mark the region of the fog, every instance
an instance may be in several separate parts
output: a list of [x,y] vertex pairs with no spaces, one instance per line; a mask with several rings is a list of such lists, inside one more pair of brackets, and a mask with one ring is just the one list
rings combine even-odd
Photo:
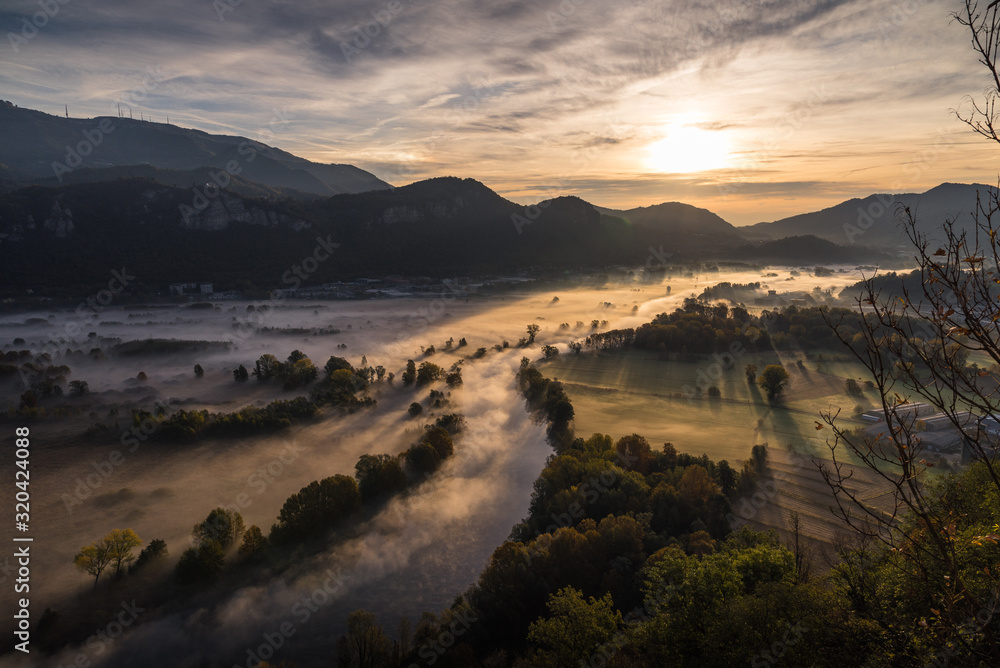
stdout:
[[[112,306],[91,317],[64,310],[0,316],[2,350],[53,350],[53,363],[71,366],[70,380],[86,380],[92,393],[56,402],[84,409],[80,415],[32,424],[32,613],[36,621],[41,612],[93,587],[91,578],[73,567],[74,554],[112,529],[130,527],[146,542],[156,537],[166,540],[171,564],[192,544],[191,528],[217,506],[238,508],[246,521],[267,533],[285,499],[313,480],[339,474],[351,475],[361,453],[400,453],[415,442],[423,426],[444,412],[465,414],[469,428],[457,438],[455,455],[430,479],[382,508],[358,536],[305,559],[269,580],[236,589],[199,592],[171,613],[145,612],[101,656],[86,647],[69,648],[56,659],[66,664],[83,651],[94,665],[149,666],[246,665],[249,650],[290,621],[296,631],[271,660],[291,659],[303,666],[328,664],[349,612],[360,607],[375,612],[392,636],[402,614],[416,621],[422,611],[440,611],[475,580],[490,555],[527,511],[533,483],[551,452],[541,426],[527,414],[514,382],[522,354],[537,360],[542,345],[566,346],[587,336],[591,320],[608,321],[601,329],[639,326],[717,282],[761,282],[778,291],[839,288],[859,280],[856,269],[823,277],[776,268],[770,278],[757,271],[657,275],[646,280],[621,272],[602,285],[485,296],[476,287],[455,282],[431,297],[362,301],[281,301],[270,303],[218,302],[210,310],[183,306]],[[276,383],[234,383],[231,370],[268,352],[283,360],[294,348],[302,351],[321,367],[332,354],[385,367],[397,375],[396,383],[372,386],[379,406],[343,417],[330,412],[321,421],[270,436],[177,444],[152,439],[125,447],[120,434],[130,427],[130,407],[223,411],[307,393],[301,389],[284,393]],[[463,364],[464,386],[449,392],[450,405],[412,420],[405,411],[411,401],[426,400],[430,388],[403,388],[398,378],[407,358],[445,366],[506,340],[512,347]],[[67,359],[62,352],[150,338],[200,340],[227,345],[167,355]],[[118,428],[97,439],[80,439],[81,432],[97,420],[113,424],[112,407],[119,407]],[[16,376],[0,386],[0,408],[16,407],[23,388]],[[322,605],[305,621],[295,602],[328,590]],[[515,347],[530,322],[541,326],[534,346],[526,350]],[[54,665],[48,660],[6,656],[5,665]],[[13,508],[13,485],[3,485],[0,502]],[[469,346],[444,352],[445,341],[464,337]],[[438,353],[425,359],[420,347],[432,345]],[[194,378],[193,364],[204,367],[205,377]],[[281,334],[288,328],[326,331]],[[113,619],[94,621],[95,632]]]

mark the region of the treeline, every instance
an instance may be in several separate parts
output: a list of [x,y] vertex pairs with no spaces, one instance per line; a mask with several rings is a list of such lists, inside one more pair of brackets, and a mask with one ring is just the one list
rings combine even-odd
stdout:
[[[774,349],[800,349],[809,350],[815,348],[843,350],[843,344],[837,334],[849,340],[860,334],[863,330],[861,314],[851,309],[820,306],[802,308],[794,306],[788,306],[783,309],[771,311],[764,310],[759,319],[769,334]],[[835,330],[828,322],[837,325]]]
[[[920,270],[914,270],[910,272],[897,274],[896,272],[878,273],[869,279],[877,294],[880,294],[883,299],[901,297],[906,294],[919,297],[923,295],[923,277]],[[837,296],[841,299],[854,301],[859,297],[866,293],[867,287],[866,281],[862,280],[846,287],[841,290]]]
[[[318,375],[318,370],[312,360],[299,350],[293,350],[289,355],[286,361],[281,361],[271,354],[263,354],[256,361],[252,372],[248,372],[245,366],[241,364],[233,372],[234,380],[238,382],[247,382],[252,375],[258,382],[267,382],[273,380],[281,381],[285,390],[291,390],[303,385],[307,385],[316,379]],[[331,362],[340,358],[331,357]]]
[[525,356],[521,361],[518,377],[519,387],[529,406],[533,411],[542,415],[547,422],[547,437],[551,445],[559,452],[573,441],[573,433],[571,425],[575,412],[571,402],[561,383],[546,378],[533,366]]
[[[72,372],[70,366],[63,364],[53,364],[52,355],[46,352],[34,353],[28,349],[6,351],[0,357],[0,382],[13,382],[20,381],[22,387],[28,387],[20,396],[18,407],[10,406],[7,412],[8,417],[33,419],[45,416],[45,409],[38,404],[44,400],[64,396],[63,388]],[[81,381],[71,381],[68,387],[70,394],[82,394],[86,392],[86,384]]]
[[669,314],[660,314],[651,322],[641,326],[635,331],[634,346],[640,349],[695,354],[706,354],[728,350],[734,344],[739,344],[749,351],[767,350],[770,346],[770,337],[766,328],[742,306],[730,308],[723,304],[706,305],[693,298],[686,298],[682,307]]
[[458,414],[438,418],[436,425],[427,425],[418,442],[399,455],[363,454],[356,463],[354,476],[337,474],[311,483],[285,500],[267,536],[256,524],[246,528],[237,508],[216,508],[192,530],[196,545],[183,553],[176,567],[176,576],[184,584],[205,584],[216,579],[225,566],[227,554],[238,545],[237,553],[245,558],[274,560],[302,542],[324,538],[333,530],[343,528],[363,515],[364,511],[373,511],[391,498],[419,484],[434,473],[454,452],[454,436],[464,428],[464,418]]
[[110,347],[109,353],[123,357],[134,356],[167,355],[188,352],[224,352],[231,349],[232,344],[227,342],[196,340],[162,339],[145,339],[119,343]]
[[704,289],[698,299],[703,302],[707,302],[717,300],[726,300],[738,302],[752,297],[761,290],[761,286],[760,282],[747,283],[747,284],[732,283],[727,281],[718,283]]
[[836,333],[827,323],[827,319],[838,324],[838,331],[848,340],[861,334],[861,315],[854,311],[842,308],[788,306],[782,309],[764,311],[757,317],[740,306],[729,307],[723,304],[708,305],[687,297],[681,307],[668,314],[662,314],[636,329],[622,329],[592,334],[586,338],[586,347],[601,350],[610,350],[634,347],[638,349],[674,353],[684,356],[730,351],[737,347],[745,351],[757,352],[788,349],[839,349],[842,344]]
[[[339,474],[311,483],[285,500],[268,534],[255,524],[247,527],[237,506],[215,508],[191,530],[194,545],[183,552],[174,568],[175,580],[183,585],[204,587],[217,581],[227,568],[266,563],[271,567],[282,562],[292,548],[310,541],[325,539],[331,531],[348,527],[392,498],[420,484],[434,473],[455,451],[454,439],[466,428],[466,421],[460,413],[441,416],[434,425],[425,425],[424,432],[412,446],[398,455],[364,454],[358,459],[353,476]],[[160,561],[167,555],[167,544],[161,540],[153,540],[136,558],[131,551],[142,542],[131,529],[114,531],[84,549],[73,559],[76,567],[95,578],[95,586],[105,569],[114,568],[116,581],[145,569],[147,562]],[[47,650],[61,646],[58,637],[62,622],[57,613],[47,610],[43,618]],[[165,591],[147,592],[150,600],[166,602]],[[145,580],[140,584],[145,587],[163,586],[151,580]]]
[[[287,567],[289,555],[302,545],[308,550],[324,544],[332,531],[351,530],[352,522],[359,522],[393,497],[413,489],[435,473],[455,453],[455,439],[468,427],[463,414],[447,414],[430,423],[412,446],[398,455],[364,454],[357,461],[353,476],[338,474],[311,483],[286,499],[268,533],[256,525],[246,526],[238,505],[215,508],[191,530],[193,545],[185,550],[173,568],[173,578],[160,579],[166,568],[167,544],[156,538],[135,557],[132,551],[142,543],[132,530],[116,530],[83,549],[73,560],[78,569],[94,577],[95,587],[103,572],[113,568],[112,591],[142,589],[144,603],[151,610],[167,604],[178,594],[175,585],[204,588],[215,585],[230,572],[242,578],[264,567],[272,574]],[[92,607],[107,598],[106,592],[96,596],[84,594],[67,615],[47,608],[37,626],[42,650],[53,652],[66,645],[68,639],[93,631],[86,621]]]
[[[277,399],[262,407],[247,406],[231,413],[211,413],[206,410],[189,411],[182,409],[167,415],[162,408],[154,412],[132,409],[132,434],[138,437],[140,433],[145,437],[189,441],[201,438],[231,438],[278,431],[314,418],[324,406],[334,406],[345,412],[376,406],[376,400],[368,396],[358,397],[357,393],[367,388],[370,378],[383,376],[372,368],[357,370],[343,358],[331,357],[325,366],[323,379],[311,388],[309,399],[302,396],[287,400]],[[293,351],[288,362],[280,362],[271,354],[262,355],[255,367],[254,376],[263,382],[275,379],[282,381],[288,388],[290,374],[302,373],[302,369],[315,368],[310,360],[298,351]],[[99,433],[105,429],[91,429],[92,433]]]
[[[338,643],[337,660],[340,666],[359,666],[359,651],[375,656],[370,666],[552,666],[607,665],[627,630],[621,611],[643,610],[652,592],[657,605],[668,603],[661,590],[680,580],[677,571],[696,570],[703,559],[712,559],[713,573],[698,574],[697,590],[677,609],[696,607],[713,591],[709,581],[718,575],[726,585],[740,583],[733,593],[749,597],[760,587],[794,577],[796,559],[770,535],[758,535],[744,529],[730,538],[730,499],[755,486],[759,473],[766,465],[766,449],[759,445],[741,472],[727,464],[676,452],[670,443],[655,451],[645,438],[635,434],[616,440],[598,433],[588,439],[574,438],[568,444],[554,443],[558,450],[535,483],[528,517],[513,528],[510,539],[496,550],[476,583],[439,616],[425,612],[411,637],[391,645],[371,615],[360,610],[352,614],[347,635]],[[560,386],[525,363],[518,375],[528,403],[548,419],[566,415],[555,407],[564,400]],[[705,624],[713,610],[706,607],[692,623]],[[648,640],[638,634],[632,641],[639,652]],[[714,639],[704,631],[698,637],[709,647]],[[654,659],[620,666],[659,665]]]
[[[425,613],[413,631],[390,644],[375,617],[361,610],[351,614],[347,635],[337,643],[336,666],[440,666],[444,668],[476,666],[605,666],[609,668],[770,665],[834,667],[995,666],[1000,625],[1000,583],[996,575],[1000,558],[1000,499],[990,466],[980,461],[936,483],[923,519],[912,513],[899,521],[908,548],[900,549],[859,535],[838,545],[838,561],[822,578],[811,574],[811,549],[799,538],[796,516],[791,518],[792,541],[785,547],[774,532],[759,533],[745,526],[732,530],[729,501],[757,490],[758,477],[767,467],[766,447],[756,446],[739,474],[729,464],[677,453],[668,443],[659,452],[638,434],[613,440],[600,434],[576,440],[550,460],[535,484],[529,515],[494,553],[475,584],[439,615]],[[520,376],[539,406],[554,385],[522,367]],[[934,551],[942,540],[948,544],[954,568],[930,570],[922,553]],[[926,517],[950,518],[941,532],[928,532]],[[961,581],[963,596],[946,598]]]
[[453,434],[446,426],[459,430],[464,421],[452,415],[450,419],[441,418],[434,426],[428,426],[418,442],[397,456],[363,454],[356,464],[354,477],[338,475],[311,483],[286,501],[270,531],[269,540],[276,544],[284,544],[320,535],[336,527],[365,507],[373,507],[421,482],[436,471],[454,452]]
[[318,405],[302,397],[289,400],[275,400],[263,407],[249,406],[230,413],[211,413],[206,410],[189,411],[182,409],[167,416],[157,416],[146,410],[133,410],[133,428],[141,429],[151,421],[158,426],[156,434],[162,439],[188,441],[200,438],[229,438],[273,432],[284,429],[294,424],[314,417],[318,411]]

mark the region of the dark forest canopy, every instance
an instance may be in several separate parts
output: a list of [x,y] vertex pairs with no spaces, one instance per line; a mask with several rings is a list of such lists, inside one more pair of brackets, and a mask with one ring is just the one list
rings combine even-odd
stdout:
[[746,351],[760,351],[801,347],[806,348],[842,349],[842,343],[827,322],[838,322],[838,329],[849,339],[859,332],[860,316],[856,311],[843,308],[789,306],[782,309],[766,310],[755,316],[740,306],[729,307],[724,304],[709,305],[688,297],[681,307],[672,312],[658,315],[651,322],[634,329],[620,329],[591,335],[585,340],[588,347],[605,350],[634,346],[639,349],[674,353],[703,354],[726,351],[736,344]]

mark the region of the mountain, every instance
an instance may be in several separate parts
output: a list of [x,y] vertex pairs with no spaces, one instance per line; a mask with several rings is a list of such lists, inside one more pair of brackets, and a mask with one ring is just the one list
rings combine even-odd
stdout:
[[620,218],[631,224],[649,229],[655,229],[665,234],[676,233],[733,237],[738,237],[739,233],[737,228],[709,210],[678,202],[670,202],[651,206],[631,209],[626,211],[598,208],[602,213]]
[[390,273],[448,276],[507,272],[529,267],[546,268],[593,267],[614,264],[639,265],[648,257],[650,244],[671,241],[663,250],[690,255],[718,248],[718,243],[708,245],[701,235],[667,234],[601,213],[592,205],[576,197],[561,197],[528,207],[509,201],[475,180],[443,177],[394,188],[307,201],[245,197],[227,189],[208,197],[202,189],[171,187],[148,178],[22,188],[0,197],[0,286],[50,290],[79,283],[96,284],[111,267],[141,266],[137,280],[150,290],[172,282],[211,281],[224,286],[284,288],[282,277],[323,245],[338,244],[336,252],[307,276],[310,284],[338,279]]
[[[610,214],[577,197],[559,197],[530,207],[511,202],[477,181],[452,177],[435,178],[402,187],[314,199],[248,195],[237,190],[261,188],[249,183],[208,194],[204,188],[178,187],[159,182],[173,171],[160,169],[145,177],[19,188],[0,196],[0,284],[11,294],[23,294],[25,289],[78,296],[83,286],[106,285],[110,269],[135,268],[132,289],[144,293],[160,291],[169,283],[202,281],[215,283],[219,289],[273,289],[369,275],[402,274],[447,277],[505,273],[524,269],[553,270],[642,265],[656,248],[656,263],[739,257],[747,242],[730,231],[728,223],[706,211],[675,204]],[[783,257],[780,243],[766,252],[777,261],[797,263],[803,260],[802,247],[790,248]],[[300,282],[293,270],[310,267]],[[702,218],[713,232],[703,232]],[[824,252],[837,247],[825,242]]]
[[728,258],[749,262],[802,265],[807,264],[835,264],[880,263],[890,259],[881,252],[863,247],[846,247],[812,235],[802,235],[755,242],[741,246],[728,254]]
[[[81,168],[61,176],[61,184],[94,183],[116,181],[122,179],[146,179],[164,185],[179,188],[195,188],[204,189],[205,184],[212,184],[213,176],[218,174],[218,170],[209,167],[187,170],[173,170],[157,168],[151,165],[133,165],[129,166],[98,168]],[[317,194],[286,187],[272,186],[247,179],[239,175],[229,176],[225,191],[244,197],[274,199],[313,200],[319,198]],[[56,187],[60,185],[60,180],[55,177],[30,179],[33,185]]]
[[774,239],[799,235],[813,235],[841,245],[860,245],[872,247],[885,247],[910,246],[901,224],[904,206],[916,216],[918,230],[938,236],[943,221],[952,220],[961,229],[971,229],[978,194],[985,196],[996,189],[985,185],[944,183],[923,193],[889,194],[874,194],[864,198],[856,198],[820,211],[798,215],[776,221],[739,228],[739,233],[749,239]]
[[114,117],[101,117],[90,119],[65,118],[15,106],[0,100],[0,182],[6,185],[73,180],[90,177],[101,181],[100,170],[117,167],[116,177],[147,176],[149,167],[176,172],[209,171],[216,173],[221,186],[228,185],[229,178],[236,176],[243,182],[254,182],[277,190],[292,190],[319,196],[387,189],[391,186],[369,173],[351,165],[315,163],[244,137],[212,134],[168,124]]

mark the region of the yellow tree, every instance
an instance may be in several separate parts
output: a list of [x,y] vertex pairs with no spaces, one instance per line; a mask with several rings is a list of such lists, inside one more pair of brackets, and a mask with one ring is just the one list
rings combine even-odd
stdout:
[[74,559],[74,564],[81,570],[95,577],[95,588],[102,573],[111,561],[108,547],[102,539],[88,546],[83,547]]
[[142,541],[133,530],[129,529],[114,529],[101,540],[108,548],[109,562],[114,564],[116,577],[120,575],[122,569],[136,559],[131,550],[141,545]]

